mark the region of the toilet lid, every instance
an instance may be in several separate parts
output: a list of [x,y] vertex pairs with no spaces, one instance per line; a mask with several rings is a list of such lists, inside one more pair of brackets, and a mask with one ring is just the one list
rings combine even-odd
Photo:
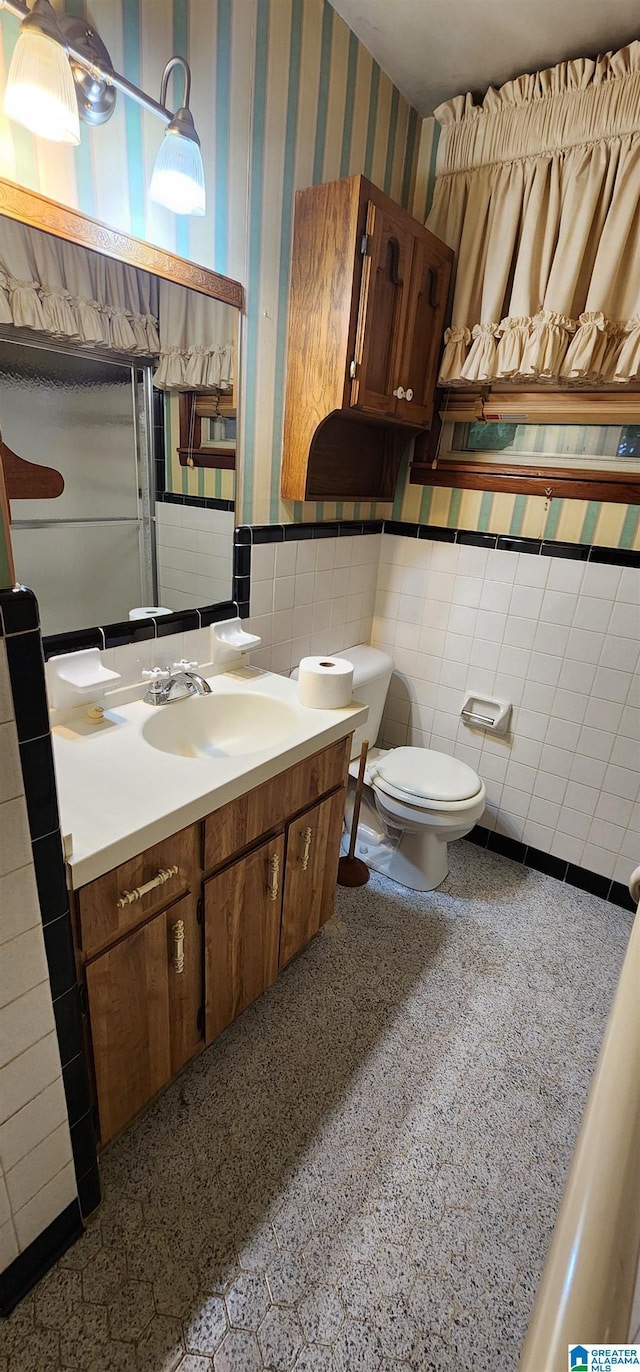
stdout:
[[389,751],[376,765],[376,780],[391,794],[443,802],[457,802],[474,797],[481,789],[480,779],[470,766],[454,758],[437,751],[414,747],[400,747]]

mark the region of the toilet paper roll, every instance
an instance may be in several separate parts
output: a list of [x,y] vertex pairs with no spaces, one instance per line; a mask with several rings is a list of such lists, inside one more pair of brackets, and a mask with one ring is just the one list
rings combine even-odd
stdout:
[[353,665],[345,659],[322,656],[305,657],[300,662],[298,678],[298,698],[300,703],[310,708],[322,709],[343,708],[351,704],[353,680]]
[[136,607],[130,610],[128,615],[129,621],[152,617],[153,616],[159,616],[174,613],[170,608],[158,606],[151,606],[149,607]]

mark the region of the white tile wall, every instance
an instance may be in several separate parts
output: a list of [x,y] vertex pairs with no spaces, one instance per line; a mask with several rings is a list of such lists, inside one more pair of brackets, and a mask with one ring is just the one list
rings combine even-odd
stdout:
[[4,1270],[15,1258],[77,1195],[59,1054],[23,789],[4,640],[0,640],[0,871],[0,1271]]
[[[383,535],[371,641],[391,652],[396,666],[383,723],[383,742],[390,747],[408,743],[454,753],[474,767],[487,784],[488,802],[483,824],[625,884],[640,854],[640,571],[561,559]],[[459,716],[466,691],[485,692],[514,702],[512,732],[506,741],[464,725]]]
[[232,512],[157,502],[156,510],[159,603],[175,610],[231,600],[232,590],[233,533],[235,518]]
[[[116,685],[117,690],[143,684],[146,691],[148,683],[142,678],[142,671],[155,666],[167,666],[184,658],[201,664],[211,662],[211,632],[208,628],[146,640],[103,651],[100,658],[106,667],[119,673],[121,679]],[[46,675],[49,682],[50,667],[47,663]]]
[[335,652],[357,643],[370,641],[381,535],[364,536],[306,540],[254,546],[252,550],[251,577],[250,628],[262,637],[262,647],[251,654],[254,664],[287,674],[304,656]]

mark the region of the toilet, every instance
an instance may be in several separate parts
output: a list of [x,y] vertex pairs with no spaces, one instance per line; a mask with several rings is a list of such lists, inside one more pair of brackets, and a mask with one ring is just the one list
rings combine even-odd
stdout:
[[[448,874],[448,843],[467,835],[484,812],[486,793],[484,784],[470,766],[440,751],[414,747],[400,747],[389,750],[370,747],[355,852],[367,865],[401,884],[417,891],[435,890]],[[392,659],[383,651],[361,644],[333,655],[350,661],[354,668],[353,698],[369,706],[368,721],[353,734],[346,819],[349,830],[361,745],[364,738],[375,744],[381,725],[383,711],[393,669]]]

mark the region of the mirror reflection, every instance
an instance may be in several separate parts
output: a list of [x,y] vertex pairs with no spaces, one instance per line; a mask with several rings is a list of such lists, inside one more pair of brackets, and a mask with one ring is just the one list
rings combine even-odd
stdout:
[[11,532],[17,577],[37,593],[44,635],[134,619],[146,611],[168,612],[231,599],[235,483],[237,310],[228,304],[0,215],[0,449],[11,510]]

